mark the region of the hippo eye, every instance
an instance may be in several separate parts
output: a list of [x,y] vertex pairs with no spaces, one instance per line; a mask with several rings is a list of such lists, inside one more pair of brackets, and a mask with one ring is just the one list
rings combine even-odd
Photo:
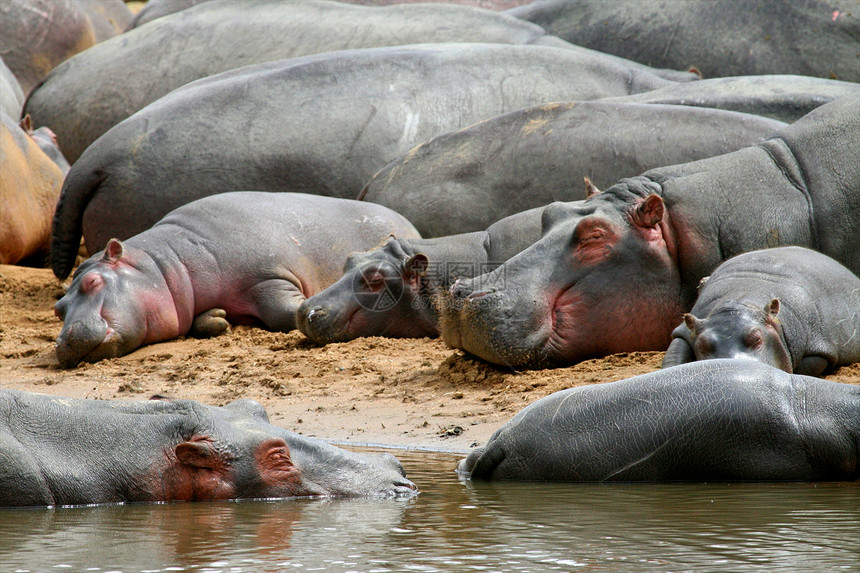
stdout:
[[371,289],[378,289],[383,287],[385,283],[385,279],[384,275],[377,271],[368,274],[364,277],[366,286]]
[[763,343],[763,339],[761,331],[756,329],[750,331],[745,335],[744,339],[744,343],[747,347],[755,349],[760,347]]
[[85,293],[90,293],[94,292],[100,288],[104,284],[104,280],[102,276],[98,274],[92,273],[84,277],[81,284],[81,290]]

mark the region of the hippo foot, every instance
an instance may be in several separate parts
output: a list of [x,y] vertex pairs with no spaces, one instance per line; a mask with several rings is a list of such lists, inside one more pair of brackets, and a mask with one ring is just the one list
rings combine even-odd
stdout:
[[188,335],[199,338],[207,338],[217,336],[229,331],[230,327],[229,323],[226,319],[226,310],[215,308],[207,311],[195,317]]

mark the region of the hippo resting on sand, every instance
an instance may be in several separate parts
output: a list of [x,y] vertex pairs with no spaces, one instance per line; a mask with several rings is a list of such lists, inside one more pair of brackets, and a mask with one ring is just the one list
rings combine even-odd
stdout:
[[501,263],[539,239],[542,208],[536,208],[504,218],[483,231],[429,239],[391,239],[380,248],[367,252],[349,254],[342,277],[329,287],[304,301],[297,311],[297,326],[307,337],[320,344],[348,341],[361,336],[414,337],[438,337],[436,296],[455,280],[479,275],[498,267]]
[[692,363],[615,382],[576,387],[552,394],[529,405],[493,434],[486,446],[475,450],[459,464],[458,470],[474,479],[568,481],[789,481],[846,481],[860,478],[860,387],[792,374],[753,361],[722,359]]
[[620,64],[616,58],[547,46],[476,44],[439,44],[347,50],[249,66],[195,81],[175,90],[112,128],[83,152],[67,176],[54,221],[52,252],[53,271],[63,279],[71,270],[82,232],[89,253],[102,249],[112,237],[122,239],[145,230],[172,209],[204,196],[240,189],[308,193],[355,199],[376,171],[421,141],[521,107],[549,101],[599,98],[634,93],[672,84],[649,72]]
[[584,201],[552,204],[543,210],[543,237],[488,275],[455,283],[447,294],[439,324],[444,342],[495,363],[518,367],[568,364],[617,352],[666,349],[681,314],[694,306],[697,284],[724,260],[743,252],[784,245],[808,246],[834,258],[856,274],[860,272],[860,112],[860,98],[845,98],[823,105],[760,144],[720,156],[649,171],[641,176],[624,180]]
[[756,115],[689,106],[594,102],[554,102],[517,110],[432,139],[417,146],[378,172],[368,183],[359,199],[386,205],[409,219],[425,238],[481,230],[507,215],[556,201],[572,201],[587,197],[582,181],[586,175],[598,188],[608,187],[622,177],[634,176],[653,168],[715,156],[758,143],[786,124]]
[[92,362],[129,353],[137,347],[185,335],[212,336],[227,330],[229,323],[260,323],[270,330],[285,331],[295,329],[295,312],[305,298],[324,289],[340,277],[347,255],[356,249],[368,250],[390,236],[414,238],[420,236],[406,219],[381,206],[349,200],[297,194],[234,192],[201,199],[173,211],[152,228],[124,242],[112,239],[105,250],[80,264],[65,295],[55,304],[55,312],[64,324],[57,340],[57,356],[61,365],[68,368],[83,360]]
[[743,253],[724,262],[704,282],[694,307],[672,334],[673,338],[663,362],[664,368],[687,362],[716,358],[748,358],[760,361],[788,372],[816,376],[836,366],[860,362],[860,278],[831,258],[815,251],[799,247],[783,247]]
[[387,497],[415,495],[417,487],[406,478],[402,466],[393,456],[357,454],[271,425],[263,407],[254,400],[238,400],[220,408],[189,400],[115,401],[64,398],[0,388],[0,502],[0,506],[52,506],[105,503],[172,501],[199,501],[247,498],[278,498],[302,496],[362,496]]
[[860,68],[856,59],[860,50],[860,16],[856,0],[662,0],[658,3],[634,0],[538,0],[505,12],[543,26],[548,32],[575,44],[639,61],[650,66],[684,69],[694,65],[706,77],[782,73],[834,78],[854,82],[860,81]]

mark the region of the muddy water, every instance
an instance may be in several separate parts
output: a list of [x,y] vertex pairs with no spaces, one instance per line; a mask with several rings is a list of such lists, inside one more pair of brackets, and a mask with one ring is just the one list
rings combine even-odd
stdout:
[[404,571],[430,572],[657,571],[857,571],[860,567],[860,483],[576,485],[569,484],[463,483],[452,470],[459,456],[415,451],[395,452],[423,493],[410,500],[311,500],[157,504],[26,510],[0,510],[0,571],[191,572],[375,572]]

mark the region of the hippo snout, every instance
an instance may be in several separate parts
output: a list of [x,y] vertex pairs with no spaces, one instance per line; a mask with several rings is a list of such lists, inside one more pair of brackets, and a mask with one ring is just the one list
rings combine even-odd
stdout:
[[66,324],[58,337],[56,344],[56,352],[60,365],[64,368],[71,368],[103,343],[108,335],[110,330],[106,322],[102,320],[93,320],[89,321],[79,321]]

